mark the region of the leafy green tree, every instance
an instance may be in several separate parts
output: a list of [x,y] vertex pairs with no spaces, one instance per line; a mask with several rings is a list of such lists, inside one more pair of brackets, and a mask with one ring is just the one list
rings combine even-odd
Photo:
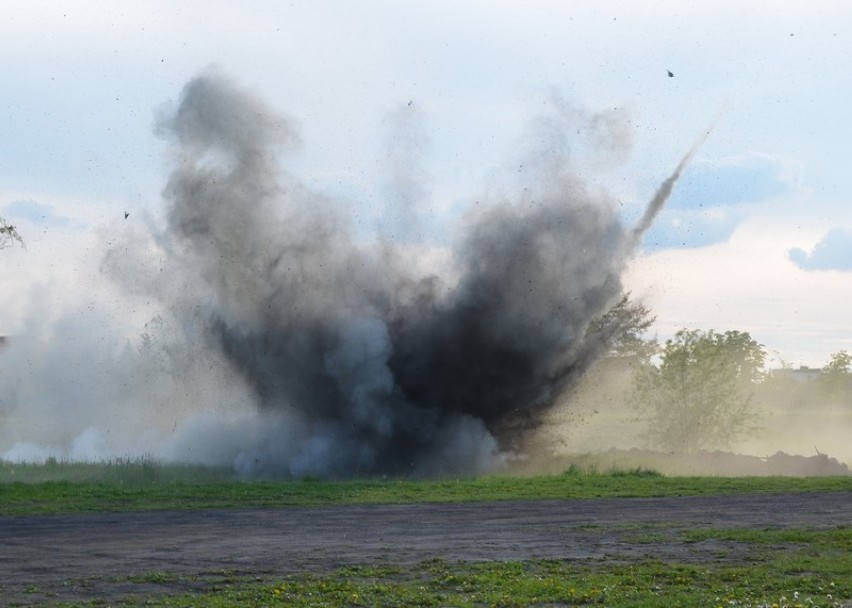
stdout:
[[22,246],[23,246],[23,241],[15,227],[7,222],[4,218],[0,217],[0,250],[16,242]]
[[638,374],[634,389],[634,406],[640,410],[647,421],[646,437],[651,445],[662,449],[690,453],[705,449],[726,447],[736,439],[753,431],[756,414],[752,403],[755,385],[763,380],[766,355],[765,348],[750,337],[749,333],[736,331],[719,332],[681,329],[672,339],[666,341],[659,354],[659,364],[647,366]]

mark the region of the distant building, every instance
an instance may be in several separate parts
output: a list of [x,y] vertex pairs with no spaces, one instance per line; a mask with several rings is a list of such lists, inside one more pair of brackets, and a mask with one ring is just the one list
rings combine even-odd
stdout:
[[801,366],[798,368],[786,368],[774,370],[771,372],[780,377],[786,377],[801,382],[812,381],[820,377],[823,373],[820,368],[813,368],[806,366]]

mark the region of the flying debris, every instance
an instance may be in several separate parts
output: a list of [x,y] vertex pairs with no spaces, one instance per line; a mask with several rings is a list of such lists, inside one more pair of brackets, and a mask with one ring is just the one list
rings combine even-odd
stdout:
[[[260,411],[280,422],[248,436],[234,464],[246,475],[320,476],[386,473],[412,475],[477,473],[494,467],[517,444],[519,436],[577,380],[606,348],[607,333],[615,329],[593,323],[622,297],[621,274],[632,251],[664,201],[686,159],[654,199],[639,227],[625,227],[610,200],[588,189],[563,158],[540,168],[533,182],[513,199],[480,202],[463,222],[461,235],[449,248],[452,273],[434,267],[418,274],[401,256],[404,249],[387,236],[372,247],[359,240],[339,204],[278,169],[278,149],[299,140],[290,122],[220,75],[195,77],[184,89],[174,115],[163,120],[157,130],[170,140],[179,158],[166,187],[168,230],[170,276],[181,276],[181,302],[163,301],[172,312],[187,307],[184,318],[194,318],[207,337],[199,341],[215,347],[228,367],[240,375]],[[188,160],[212,157],[233,159],[226,166]]]
[[[623,298],[622,274],[691,155],[659,187],[636,227],[624,224],[617,200],[596,183],[590,187],[572,163],[575,150],[559,144],[598,118],[578,114],[565,121],[560,107],[536,128],[522,157],[506,160],[524,170],[470,194],[464,215],[446,215],[440,241],[393,233],[378,217],[373,231],[358,213],[367,203],[321,192],[281,165],[301,142],[293,122],[223,76],[207,73],[188,82],[172,109],[159,112],[156,133],[166,139],[168,168],[157,222],[147,217],[117,234],[100,231],[103,254],[93,276],[110,280],[106,297],[82,297],[41,335],[51,340],[16,340],[1,353],[8,373],[0,374],[0,458],[31,459],[57,454],[75,461],[156,453],[165,462],[231,467],[242,477],[462,476],[489,472],[524,454],[552,406],[559,404],[623,329],[623,319],[606,315]],[[394,158],[385,168],[394,182],[387,194],[387,209],[415,222],[429,207],[415,158]],[[387,144],[415,155],[424,143],[404,130]],[[620,155],[628,142],[598,137],[605,153]],[[0,236],[21,240],[0,217]],[[57,415],[56,394],[72,416]]]

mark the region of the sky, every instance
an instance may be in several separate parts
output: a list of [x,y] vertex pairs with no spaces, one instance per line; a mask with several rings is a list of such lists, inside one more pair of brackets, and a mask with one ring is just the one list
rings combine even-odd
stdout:
[[[426,218],[417,239],[439,249],[478,194],[500,188],[514,172],[525,171],[523,152],[530,140],[560,134],[576,170],[593,190],[606,192],[628,225],[637,220],[657,187],[701,135],[713,130],[684,173],[664,211],[629,264],[624,283],[657,317],[651,333],[664,340],[681,328],[747,331],[768,349],[774,364],[821,366],[839,349],[852,349],[852,203],[848,60],[852,53],[852,4],[840,1],[784,2],[441,2],[195,2],[11,1],[0,14],[0,71],[4,79],[0,101],[0,215],[16,227],[27,245],[1,251],[0,335],[20,335],[48,325],[70,306],[112,303],[115,315],[146,317],[144,302],[131,310],[99,274],[103,248],[162,220],[168,146],[156,129],[157,120],[175,106],[185,83],[200,73],[216,70],[251,91],[298,127],[300,146],[280,159],[283,169],[328,195],[349,201],[365,239],[377,224],[404,233],[406,227],[385,212],[403,178],[416,191]],[[397,148],[414,151],[412,167],[395,155]],[[399,124],[402,112],[415,113],[416,120]]]

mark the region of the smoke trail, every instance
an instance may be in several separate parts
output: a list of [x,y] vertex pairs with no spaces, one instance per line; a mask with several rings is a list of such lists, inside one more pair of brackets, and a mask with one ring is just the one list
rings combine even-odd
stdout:
[[[372,244],[357,237],[342,202],[312,190],[280,168],[280,156],[299,145],[292,122],[218,74],[205,74],[188,82],[174,111],[158,121],[157,132],[169,142],[172,168],[164,193],[167,224],[149,234],[131,232],[104,257],[101,268],[128,297],[159,301],[160,314],[146,326],[141,344],[116,353],[97,349],[99,344],[120,343],[119,333],[97,316],[90,325],[103,334],[90,348],[98,358],[41,354],[23,344],[16,345],[20,362],[47,361],[30,383],[23,374],[5,394],[25,394],[29,410],[49,418],[54,405],[40,387],[76,359],[61,393],[75,420],[53,425],[50,440],[88,454],[151,453],[177,461],[232,463],[243,475],[344,476],[381,473],[415,475],[474,473],[493,468],[519,437],[598,356],[614,328],[597,322],[622,295],[621,273],[637,242],[665,200],[694,149],[658,191],[640,225],[631,230],[621,224],[612,201],[589,191],[566,163],[567,142],[560,141],[530,173],[534,179],[516,195],[483,197],[461,223],[460,236],[450,245],[445,265],[411,264],[412,243],[396,243],[385,228]],[[399,218],[414,218],[421,179],[405,179],[406,158],[396,159],[389,189],[400,194]],[[8,409],[10,436],[30,431],[12,409]],[[75,389],[85,381],[86,390],[75,399]],[[79,352],[74,338],[63,342]]]
[[650,228],[669,197],[676,182],[697,151],[706,140],[712,131],[712,126],[697,140],[681,160],[673,172],[667,179],[662,182],[633,231],[632,240],[632,248],[637,245],[646,231]]

